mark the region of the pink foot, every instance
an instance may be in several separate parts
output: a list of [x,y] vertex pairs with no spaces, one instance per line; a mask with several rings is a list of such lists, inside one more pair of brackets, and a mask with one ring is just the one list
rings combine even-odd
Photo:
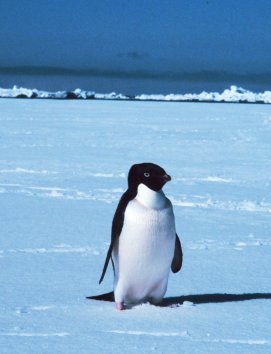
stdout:
[[116,309],[119,311],[121,311],[125,309],[124,303],[122,302],[120,303],[116,303]]
[[168,306],[171,308],[175,308],[180,307],[180,304],[176,303],[175,305],[175,303]]

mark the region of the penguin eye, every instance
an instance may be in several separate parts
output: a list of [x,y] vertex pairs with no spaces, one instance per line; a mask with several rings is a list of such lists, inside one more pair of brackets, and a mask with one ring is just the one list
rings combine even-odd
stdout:
[[148,178],[149,176],[150,178],[150,173],[146,172],[144,172],[144,176]]

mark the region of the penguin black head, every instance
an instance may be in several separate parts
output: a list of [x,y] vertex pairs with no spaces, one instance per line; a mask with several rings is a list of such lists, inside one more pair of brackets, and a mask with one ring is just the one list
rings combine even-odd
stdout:
[[167,182],[171,180],[171,177],[167,174],[163,168],[155,164],[151,163],[142,163],[140,164],[134,164],[130,169],[128,176],[128,184],[129,190],[136,191],[139,184],[143,184],[154,191],[160,191],[165,184]]

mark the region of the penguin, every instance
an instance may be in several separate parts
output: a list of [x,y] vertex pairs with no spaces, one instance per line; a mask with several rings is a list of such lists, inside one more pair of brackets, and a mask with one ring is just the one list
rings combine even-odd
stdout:
[[165,195],[161,188],[172,179],[163,168],[153,163],[141,163],[132,165],[128,174],[128,188],[121,198],[113,218],[111,233],[111,240],[100,279],[99,284],[103,281],[108,265],[111,259],[114,272],[114,298],[117,310],[123,310],[127,307],[146,302],[157,305],[161,303],[166,292],[170,270],[174,273],[179,272],[182,266],[183,254],[180,240],[176,232],[174,215],[171,202]]

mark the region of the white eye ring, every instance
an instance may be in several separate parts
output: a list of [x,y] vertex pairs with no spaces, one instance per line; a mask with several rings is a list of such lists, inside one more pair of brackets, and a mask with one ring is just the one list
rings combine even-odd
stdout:
[[144,172],[144,176],[148,178],[149,176],[150,178],[150,173],[146,172]]

